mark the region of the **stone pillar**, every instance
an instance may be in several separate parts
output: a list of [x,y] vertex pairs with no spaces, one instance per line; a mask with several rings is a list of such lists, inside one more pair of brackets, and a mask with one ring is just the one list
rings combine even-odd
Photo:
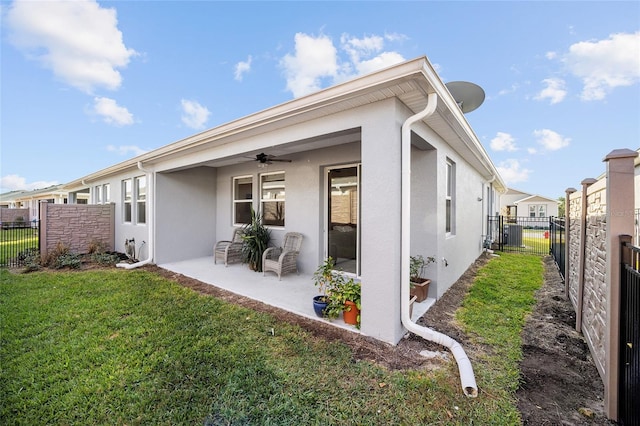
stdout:
[[579,252],[579,260],[576,305],[576,324],[575,328],[578,332],[582,332],[582,315],[583,307],[584,285],[585,260],[586,258],[586,242],[588,198],[587,190],[589,186],[598,181],[592,178],[587,178],[582,181],[582,193],[581,226]]
[[570,211],[570,196],[578,190],[572,187],[565,190],[565,228],[564,230],[565,236],[564,259],[565,263],[564,268],[565,290],[565,296],[568,300],[569,296],[570,274],[570,246],[571,242],[570,233],[571,228]]
[[607,164],[606,176],[607,180],[607,189],[606,193],[607,203],[606,248],[607,257],[606,264],[607,311],[606,316],[605,355],[605,397],[604,406],[607,416],[614,420],[618,420],[619,350],[620,306],[620,254],[619,236],[624,234],[633,235],[635,206],[634,199],[634,160],[638,156],[638,152],[627,149],[619,149],[613,151],[606,156],[604,160]]

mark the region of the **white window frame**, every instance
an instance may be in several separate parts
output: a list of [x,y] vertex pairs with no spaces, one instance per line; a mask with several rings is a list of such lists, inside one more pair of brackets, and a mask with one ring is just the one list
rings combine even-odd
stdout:
[[[146,180],[146,176],[139,176],[134,179],[134,196],[136,201],[135,206],[135,212],[136,224],[146,224],[147,211],[146,206],[147,184]],[[140,217],[142,213],[144,216]],[[143,191],[140,191],[142,187]],[[144,209],[141,208],[143,205]]]
[[546,217],[546,212],[547,212],[545,204],[532,204],[530,205],[529,206],[529,217],[532,218],[537,218]]
[[[135,216],[133,210],[133,178],[128,178],[123,180],[122,181],[122,200],[123,204],[122,211],[122,221],[125,223],[133,223],[133,219]],[[127,221],[127,212],[129,216]]]
[[105,183],[102,187],[103,194],[102,195],[103,203],[106,204],[110,203],[110,196],[111,198],[110,189],[110,185],[108,182],[106,185]]
[[103,203],[102,196],[102,188],[100,185],[96,185],[94,188],[93,194],[94,196],[94,204],[101,204]]
[[[286,175],[284,171],[278,171],[276,172],[272,172],[259,174],[259,182],[260,190],[259,194],[261,215],[265,226],[279,228],[284,228],[286,224]],[[270,224],[265,221],[265,203],[282,203],[283,209],[283,215],[282,224]],[[274,198],[265,198],[264,195],[265,185],[264,178],[270,176],[274,176],[277,175],[282,175],[282,188],[279,192],[281,194],[276,194]]]
[[[239,222],[237,218],[237,211],[236,207],[240,204],[248,204],[253,208],[254,192],[254,182],[253,175],[245,175],[233,177],[232,182],[232,192],[233,196],[232,203],[232,221],[234,226],[241,226],[246,224],[246,222]],[[237,194],[238,182],[242,180],[247,180],[247,178],[250,182],[251,186],[251,191],[250,198],[242,197],[241,198],[241,194]]]
[[455,235],[456,223],[455,219],[456,215],[456,171],[455,162],[447,157],[446,162],[446,177],[445,200],[445,231],[446,235]]

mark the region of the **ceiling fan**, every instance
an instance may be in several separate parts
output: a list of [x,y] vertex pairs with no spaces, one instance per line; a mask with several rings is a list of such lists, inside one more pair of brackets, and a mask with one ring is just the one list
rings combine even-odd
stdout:
[[277,156],[269,155],[268,155],[264,153],[260,153],[255,156],[254,160],[262,164],[270,164],[273,162],[290,162],[293,160],[287,159],[280,159],[275,157]]

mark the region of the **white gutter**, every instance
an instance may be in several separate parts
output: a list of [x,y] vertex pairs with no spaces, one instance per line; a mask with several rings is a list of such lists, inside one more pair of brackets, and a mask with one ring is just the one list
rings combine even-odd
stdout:
[[425,339],[447,347],[452,353],[458,365],[461,383],[464,394],[469,397],[477,397],[478,391],[472,366],[462,346],[452,338],[429,328],[421,326],[411,321],[409,313],[409,284],[410,232],[411,156],[411,126],[416,122],[429,116],[435,112],[437,104],[437,97],[436,93],[429,93],[427,104],[424,110],[408,118],[402,125],[401,143],[402,155],[402,171],[401,180],[402,186],[401,197],[402,203],[401,226],[401,320],[404,327],[409,331]]
[[154,252],[155,244],[154,246],[155,224],[154,218],[155,214],[154,198],[155,184],[155,173],[150,170],[143,168],[141,160],[137,164],[138,169],[146,173],[146,181],[148,182],[147,195],[148,210],[149,214],[147,226],[148,226],[148,255],[147,259],[132,264],[126,263],[119,263],[115,266],[129,270],[149,264],[153,262]]

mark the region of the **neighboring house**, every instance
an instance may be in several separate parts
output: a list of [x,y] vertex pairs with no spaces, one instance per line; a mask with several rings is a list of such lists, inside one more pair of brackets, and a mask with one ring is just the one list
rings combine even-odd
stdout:
[[[440,261],[428,270],[432,283],[430,297],[439,298],[482,253],[488,215],[498,211],[497,196],[506,190],[505,184],[457,104],[425,56],[290,101],[203,132],[68,183],[64,189],[72,192],[91,190],[92,203],[115,202],[117,250],[124,251],[124,240],[146,241],[137,256],[158,264],[210,256],[216,241],[230,238],[234,229],[247,221],[250,207],[263,212],[276,243],[289,231],[302,232],[304,241],[298,261],[300,272],[310,276],[329,254],[337,256],[342,270],[362,281],[362,333],[395,344],[405,332],[400,319],[400,278],[411,254],[434,256]],[[253,161],[261,153],[291,162]],[[410,117],[424,111],[425,118]],[[436,106],[432,114],[426,109]]]
[[506,193],[500,196],[500,214],[508,218],[513,218],[517,217],[524,218],[546,218],[552,216],[558,216],[558,200],[554,200],[540,195],[531,194],[511,188],[508,188]]
[[[29,221],[39,220],[39,202],[47,202],[57,204],[66,204],[68,201],[69,191],[63,189],[63,185],[54,185],[49,187],[35,190],[25,191],[27,190],[9,192],[1,195],[0,198],[2,205],[11,208],[24,208],[29,209]],[[88,191],[79,191],[78,193],[74,193],[75,203],[88,203],[89,194]]]
[[16,201],[16,197],[17,197],[26,192],[27,191],[21,190],[12,191],[0,194],[0,208],[23,208]]

